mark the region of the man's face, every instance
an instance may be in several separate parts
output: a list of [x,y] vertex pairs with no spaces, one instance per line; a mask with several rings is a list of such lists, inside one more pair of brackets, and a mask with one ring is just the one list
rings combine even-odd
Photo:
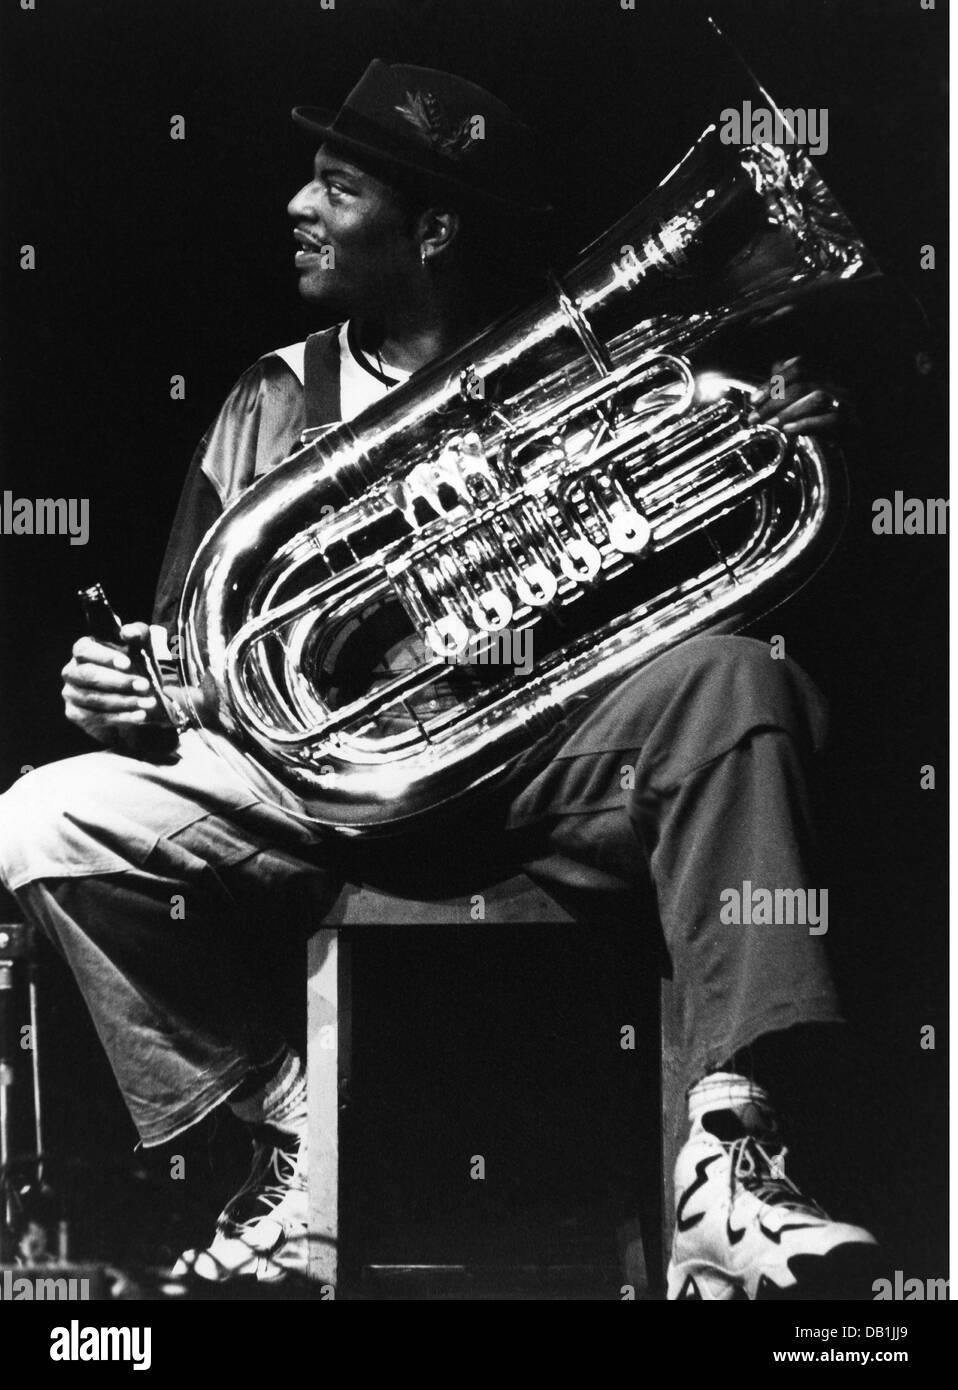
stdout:
[[295,223],[295,265],[299,275],[299,292],[307,302],[350,315],[365,311],[372,313],[396,302],[419,269],[419,243],[399,195],[390,186],[323,145],[315,156],[313,178],[293,198],[287,208]]

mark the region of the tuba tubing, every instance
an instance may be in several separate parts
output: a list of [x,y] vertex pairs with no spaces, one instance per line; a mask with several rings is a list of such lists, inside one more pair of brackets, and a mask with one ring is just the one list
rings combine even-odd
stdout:
[[[229,738],[294,797],[303,819],[350,834],[393,833],[492,781],[543,741],[573,710],[678,642],[716,627],[738,627],[793,593],[824,559],[841,522],[845,471],[837,450],[747,421],[749,383],[731,374],[697,372],[693,362],[707,343],[713,356],[774,312],[879,273],[862,241],[804,153],[795,147],[723,145],[713,124],[654,192],[593,243],[540,300],[506,315],[442,361],[430,365],[353,420],[303,445],[229,505],[198,549],[184,586],[179,621],[181,674],[200,727]],[[424,714],[464,650],[486,652],[500,635],[527,631],[546,649],[530,671],[500,669],[430,715]],[[368,688],[351,690],[350,642],[396,616],[423,650],[415,665]]]

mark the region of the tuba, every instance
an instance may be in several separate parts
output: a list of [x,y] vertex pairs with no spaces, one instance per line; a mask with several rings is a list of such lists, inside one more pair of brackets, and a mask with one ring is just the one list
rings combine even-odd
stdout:
[[726,359],[741,334],[843,283],[879,273],[863,242],[802,150],[774,145],[728,146],[712,124],[657,189],[584,251],[570,272],[549,276],[546,296],[503,317],[450,356],[425,368],[352,421],[306,437],[294,453],[235,500],[207,534],[186,577],[178,622],[181,674],[199,724],[225,734],[297,799],[304,818],[349,834],[394,832],[494,780],[536,747],[575,709],[678,642],[712,628],[735,629],[781,601],[811,576],[834,542],[845,476],[835,448],[748,421],[751,383],[733,374],[693,368],[693,361]]

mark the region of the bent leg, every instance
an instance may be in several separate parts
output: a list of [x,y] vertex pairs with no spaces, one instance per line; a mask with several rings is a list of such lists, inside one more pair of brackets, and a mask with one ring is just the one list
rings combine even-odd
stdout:
[[671,960],[685,1087],[763,1035],[798,1023],[840,1019],[821,937],[801,925],[727,925],[722,922],[723,892],[750,882],[757,888],[816,889],[808,776],[827,727],[824,700],[807,676],[791,662],[774,660],[767,645],[747,638],[707,637],[688,641],[625,680],[568,725],[550,761],[513,800],[509,820],[530,875],[567,903],[577,894],[579,915],[606,911],[616,891],[632,893],[632,905],[654,902]]
[[224,1099],[255,1067],[276,1056],[283,1046],[254,970],[258,936],[281,933],[308,900],[320,916],[336,891],[328,844],[282,808],[270,804],[196,733],[187,733],[174,762],[155,764],[105,750],[70,759],[28,773],[0,799],[0,875],[27,915],[58,946],[73,971],[144,1144],[160,1144],[200,1118]]

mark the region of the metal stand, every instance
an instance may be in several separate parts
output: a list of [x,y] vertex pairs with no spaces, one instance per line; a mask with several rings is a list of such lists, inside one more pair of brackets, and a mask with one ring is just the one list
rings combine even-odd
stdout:
[[[39,1044],[35,942],[34,929],[23,923],[1,923],[0,928],[0,1265],[16,1250],[18,1215],[21,1194],[14,1189],[13,1168],[34,1167],[37,1187],[43,1186],[44,1168],[41,1090],[39,1070]],[[13,1163],[12,1103],[17,1075],[17,1064],[26,1049],[21,1046],[13,1008],[15,991],[21,974],[26,974],[29,1009],[34,1151]]]

